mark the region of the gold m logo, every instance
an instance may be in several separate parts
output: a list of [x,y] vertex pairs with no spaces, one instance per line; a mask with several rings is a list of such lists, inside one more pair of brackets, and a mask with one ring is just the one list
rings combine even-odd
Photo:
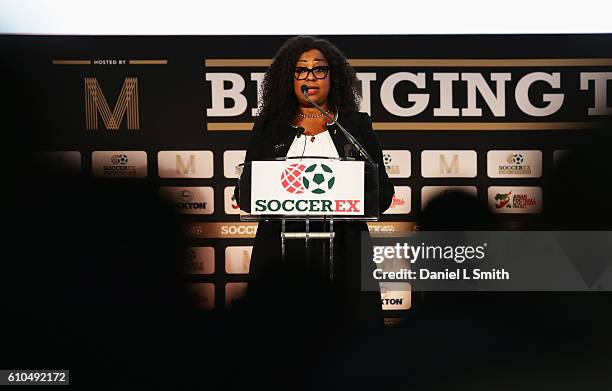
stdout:
[[98,112],[100,115],[107,130],[117,130],[127,111],[127,121],[128,129],[133,130],[139,130],[138,83],[136,77],[127,77],[124,82],[120,94],[112,112],[96,78],[85,78],[85,103],[86,125],[86,130],[98,130]]
[[446,159],[446,156],[442,154],[439,155],[440,170],[440,174],[458,174],[459,170],[459,158],[458,154],[454,154],[450,163],[450,165]]
[[189,159],[187,164],[185,164],[181,156],[180,155],[176,155],[176,173],[179,174],[189,174],[187,173],[195,174],[195,155],[190,155]]

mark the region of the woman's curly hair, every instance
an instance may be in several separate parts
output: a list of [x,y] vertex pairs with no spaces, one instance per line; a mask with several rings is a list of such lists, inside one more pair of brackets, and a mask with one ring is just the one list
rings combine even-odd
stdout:
[[298,101],[295,95],[293,85],[295,64],[303,52],[313,49],[321,51],[327,60],[330,70],[331,83],[328,98],[328,106],[331,111],[346,110],[358,110],[361,95],[358,86],[358,82],[354,71],[341,51],[327,40],[309,36],[297,36],[286,41],[278,51],[263,80],[262,90],[259,114],[259,120],[263,121],[268,129],[277,129],[280,123],[290,123],[297,113],[299,106]]

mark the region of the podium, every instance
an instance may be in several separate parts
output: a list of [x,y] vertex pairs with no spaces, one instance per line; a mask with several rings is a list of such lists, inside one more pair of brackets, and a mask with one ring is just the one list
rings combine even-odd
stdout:
[[[287,157],[265,160],[259,160],[241,164],[242,172],[239,179],[238,200],[241,210],[247,213],[241,215],[241,221],[281,221],[281,258],[284,263],[286,256],[286,240],[304,240],[306,260],[310,261],[310,240],[329,240],[329,279],[334,280],[333,248],[335,235],[334,228],[334,221],[377,221],[379,217],[379,185],[377,165],[364,161],[345,158],[313,157]],[[287,221],[303,221],[305,225],[305,232],[286,232]],[[309,229],[312,221],[329,222],[329,231],[321,232],[314,232]]]

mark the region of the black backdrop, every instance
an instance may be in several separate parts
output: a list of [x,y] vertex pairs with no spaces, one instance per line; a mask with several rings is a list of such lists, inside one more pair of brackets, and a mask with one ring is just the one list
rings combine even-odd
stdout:
[[[17,95],[6,96],[13,107],[23,108],[8,132],[38,132],[43,136],[38,149],[45,151],[80,151],[82,173],[89,175],[92,171],[92,152],[97,151],[145,151],[147,155],[147,177],[158,179],[158,151],[212,151],[214,172],[211,178],[159,178],[160,186],[212,187],[215,199],[207,199],[209,209],[214,204],[214,213],[185,215],[191,246],[214,248],[214,273],[199,274],[191,256],[191,282],[210,283],[215,297],[202,298],[204,308],[224,308],[227,294],[225,283],[248,282],[248,274],[226,273],[225,247],[252,245],[253,224],[240,224],[238,215],[225,213],[224,188],[234,185],[235,179],[224,177],[224,151],[245,149],[257,95],[256,82],[251,79],[251,73],[264,73],[268,62],[287,36],[25,36],[0,36],[6,76],[24,84]],[[342,36],[326,37],[343,50],[359,73],[374,73],[377,79],[371,82],[371,113],[375,129],[385,150],[410,150],[410,177],[393,178],[394,185],[410,187],[410,213],[385,215],[371,229],[396,230],[413,229],[418,226],[421,209],[421,189],[425,186],[475,186],[480,199],[486,203],[488,186],[526,186],[542,188],[542,198],[536,200],[546,214],[547,180],[552,172],[554,151],[567,150],[589,139],[591,124],[602,119],[604,111],[591,116],[587,110],[595,105],[594,82],[586,82],[587,88],[581,88],[581,77],[590,72],[601,72],[606,88],[612,71],[612,35],[596,35]],[[434,73],[479,74],[495,94],[496,86],[491,74],[506,73],[511,77],[505,84],[505,114],[495,116],[480,92],[476,92],[476,107],[483,109],[481,116],[434,116],[434,108],[440,104],[440,84],[434,80]],[[471,150],[477,153],[476,177],[423,177],[420,156],[424,150]],[[128,78],[137,78],[137,99],[120,118],[118,129],[109,129],[98,110],[92,111],[98,119],[95,129],[87,129],[87,96],[86,79],[94,77],[112,113]],[[491,178],[487,172],[487,152],[492,150],[522,151],[537,150],[542,152],[541,177]],[[247,108],[244,112],[229,116],[208,115],[215,92],[208,78],[221,73],[233,73],[244,80]],[[533,106],[545,108],[544,94],[563,94],[563,105],[552,114],[541,117],[530,116],[520,109],[514,94],[518,82],[526,75],[535,72],[559,75],[560,85],[557,89],[541,81],[533,84],[528,93]],[[407,94],[430,94],[428,106],[420,113],[412,116],[393,115],[383,103],[383,99],[392,99],[401,107],[411,107]],[[407,81],[397,83],[392,96],[381,97],[381,84],[391,75],[399,72],[424,73],[426,85],[422,89]],[[495,220],[513,227],[528,227],[540,218],[541,213],[493,214]],[[453,106],[460,109],[468,106],[468,83],[458,79],[453,85]],[[128,113],[136,107],[137,129],[130,129]],[[231,108],[234,102],[224,98],[224,106]],[[225,82],[222,88],[231,89],[231,83]],[[605,107],[610,106],[610,97],[606,96]],[[568,208],[580,207],[568,202]]]

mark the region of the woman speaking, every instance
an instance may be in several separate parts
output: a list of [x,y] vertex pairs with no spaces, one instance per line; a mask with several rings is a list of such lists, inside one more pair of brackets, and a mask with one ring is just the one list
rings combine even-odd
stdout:
[[[280,48],[264,78],[260,109],[247,149],[245,162],[283,157],[308,156],[344,158],[353,151],[350,142],[334,124],[338,120],[360,144],[378,165],[379,189],[379,212],[384,212],[390,205],[394,191],[384,168],[381,147],[368,114],[358,112],[359,92],[355,73],[342,53],[327,40],[306,36],[299,36],[290,39]],[[352,327],[364,328],[379,327],[383,324],[380,296],[378,292],[361,292],[361,233],[369,231],[365,222],[334,222],[334,259],[333,302],[337,304],[335,314]],[[250,264],[249,296],[262,284],[275,284],[270,279],[272,271],[278,271],[281,263],[281,223],[277,221],[264,221],[259,223]],[[311,240],[309,263],[305,259],[304,242],[300,240],[287,240],[285,261],[294,271],[297,264],[301,266],[300,273],[315,275],[323,282],[327,277],[325,255],[329,248],[327,240]],[[288,222],[286,231],[305,231],[304,222]],[[325,231],[329,229],[326,222],[310,222],[310,231]],[[333,122],[310,103],[309,99],[326,111]],[[364,160],[360,156],[352,154],[354,158]],[[240,205],[248,212],[248,205]],[[364,276],[372,274],[363,270]],[[282,276],[290,279],[295,276]]]

